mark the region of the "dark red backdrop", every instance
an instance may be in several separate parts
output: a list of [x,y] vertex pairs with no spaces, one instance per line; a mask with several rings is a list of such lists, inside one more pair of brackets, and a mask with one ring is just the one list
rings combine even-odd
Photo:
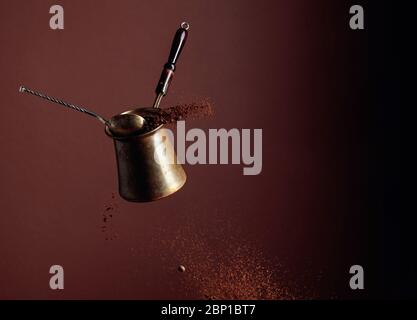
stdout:
[[[242,246],[249,251],[247,266],[258,265],[268,270],[274,279],[271,287],[289,286],[293,297],[362,297],[348,289],[349,267],[354,264],[366,264],[367,242],[363,240],[367,225],[360,204],[363,182],[361,160],[364,156],[358,115],[361,111],[367,75],[366,33],[348,30],[349,6],[333,1],[91,1],[58,1],[65,8],[65,31],[49,30],[49,7],[55,3],[48,1],[22,1],[0,0],[0,99],[2,124],[0,130],[2,153],[0,163],[0,298],[203,298],[207,290],[203,277],[192,277],[207,271],[207,277],[219,277],[231,254]],[[154,89],[176,28],[184,19],[191,24],[190,35],[169,94],[163,102],[164,106],[208,96],[214,101],[217,115],[214,119],[189,123],[187,127],[218,128],[263,128],[263,170],[260,176],[242,176],[242,166],[186,166],[188,181],[184,188],[172,197],[154,203],[132,204],[111,196],[117,192],[115,157],[112,143],[93,119],[17,92],[21,84],[91,108],[107,117],[135,106],[151,105]],[[61,264],[65,271],[65,290],[60,292],[49,290],[49,266]],[[175,270],[181,262],[188,268],[184,275]],[[106,206],[111,206],[113,214],[105,223]]]

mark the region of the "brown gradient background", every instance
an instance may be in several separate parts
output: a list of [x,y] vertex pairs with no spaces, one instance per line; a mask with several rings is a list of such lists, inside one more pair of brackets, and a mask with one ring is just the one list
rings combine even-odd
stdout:
[[[1,118],[0,135],[2,151],[0,165],[0,298],[103,299],[162,299],[203,298],[184,283],[176,269],[181,262],[172,257],[164,244],[172,242],[179,229],[186,228],[190,234],[210,238],[210,234],[222,234],[212,245],[218,251],[234,236],[264,255],[268,261],[280,263],[297,287],[320,298],[366,296],[373,291],[353,292],[348,289],[349,267],[355,263],[368,267],[369,257],[367,234],[368,222],[360,200],[367,195],[361,162],[366,156],[359,115],[364,107],[367,78],[367,32],[352,32],[348,27],[350,4],[333,1],[109,1],[58,1],[65,8],[65,31],[49,30],[49,9],[56,1],[22,0],[0,0],[0,58]],[[154,97],[154,88],[166,59],[174,32],[182,20],[191,22],[190,34],[168,96],[163,101],[163,107],[208,96],[215,102],[217,116],[213,119],[188,123],[187,128],[263,128],[263,170],[260,176],[243,176],[240,165],[186,166],[189,181],[179,193],[161,201],[139,205],[110,197],[118,191],[113,145],[95,120],[33,97],[18,94],[20,84],[91,108],[106,117],[137,106],[151,105]],[[117,238],[110,242],[101,231],[104,207],[116,200],[118,207],[112,221]],[[65,291],[49,290],[49,266],[59,264],[65,268]]]

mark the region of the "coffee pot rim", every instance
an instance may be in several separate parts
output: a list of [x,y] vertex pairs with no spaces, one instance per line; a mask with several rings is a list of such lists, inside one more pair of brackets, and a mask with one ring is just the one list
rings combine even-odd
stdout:
[[[136,137],[144,137],[152,134],[156,131],[163,127],[163,123],[161,125],[157,127],[150,131],[142,132],[140,132],[126,136],[115,136],[108,127],[107,125],[106,125],[104,130],[107,136],[113,139],[118,140],[127,140]],[[141,116],[144,117],[151,114],[157,110],[159,110],[152,107],[141,107],[137,108],[125,111],[117,115],[128,114],[136,114]]]

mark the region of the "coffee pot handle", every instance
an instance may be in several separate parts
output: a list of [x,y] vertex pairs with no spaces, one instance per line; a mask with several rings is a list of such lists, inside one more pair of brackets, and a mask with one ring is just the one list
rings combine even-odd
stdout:
[[174,74],[176,68],[176,64],[178,59],[185,44],[188,34],[189,25],[187,22],[183,22],[180,28],[176,32],[172,44],[169,56],[168,61],[164,66],[160,79],[156,88],[156,94],[160,96],[164,96],[167,94],[168,88]]

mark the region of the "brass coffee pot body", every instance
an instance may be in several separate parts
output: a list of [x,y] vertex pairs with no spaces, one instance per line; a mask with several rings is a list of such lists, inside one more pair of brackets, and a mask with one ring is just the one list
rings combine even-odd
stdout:
[[[137,202],[145,202],[157,200],[170,195],[182,188],[186,181],[186,174],[182,166],[175,161],[176,158],[174,148],[168,130],[162,126],[151,131],[126,137],[117,137],[112,134],[107,126],[105,129],[106,134],[113,139],[116,154],[119,188],[119,193],[125,200]],[[150,108],[141,108],[125,112],[122,114],[137,114],[145,118]]]

